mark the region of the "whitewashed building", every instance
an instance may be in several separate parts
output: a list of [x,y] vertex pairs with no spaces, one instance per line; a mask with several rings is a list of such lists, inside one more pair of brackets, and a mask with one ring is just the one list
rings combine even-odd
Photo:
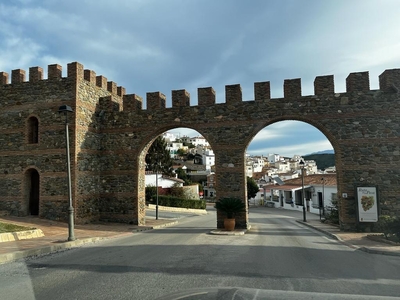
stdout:
[[151,171],[146,171],[145,178],[145,185],[148,186],[157,186],[163,188],[170,188],[177,185],[180,187],[183,187],[184,181],[180,179],[175,177],[171,177],[163,175],[160,173],[154,173]]

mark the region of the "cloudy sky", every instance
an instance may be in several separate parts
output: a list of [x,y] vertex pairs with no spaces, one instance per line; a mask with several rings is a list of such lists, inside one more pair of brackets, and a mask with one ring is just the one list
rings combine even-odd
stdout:
[[[396,0],[209,0],[72,0],[65,1],[45,0],[0,0],[0,71],[10,72],[14,69],[28,69],[33,66],[40,66],[47,70],[47,64],[62,64],[65,77],[68,63],[75,61],[126,88],[127,93],[136,93],[144,98],[147,92],[160,91],[167,96],[167,106],[171,106],[171,90],[186,89],[191,93],[191,105],[197,105],[197,88],[211,86],[217,91],[217,102],[224,102],[224,85],[241,83],[245,100],[253,99],[253,82],[270,81],[272,98],[283,97],[283,79],[302,78],[302,95],[313,94],[313,81],[316,76],[334,74],[336,92],[345,92],[345,79],[350,72],[369,71],[371,89],[378,89],[378,77],[385,69],[400,68],[400,2]],[[304,154],[333,148],[324,135],[310,125],[296,122],[280,122],[267,127],[257,135],[247,150],[251,154],[278,153],[284,155]],[[178,130],[191,135],[197,135],[191,131]]]

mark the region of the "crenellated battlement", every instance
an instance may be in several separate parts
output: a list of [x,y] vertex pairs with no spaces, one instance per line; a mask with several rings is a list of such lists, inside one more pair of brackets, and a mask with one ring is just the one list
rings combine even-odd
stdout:
[[[102,89],[109,91],[112,95],[116,95],[122,97],[126,94],[126,88],[119,86],[113,81],[108,81],[106,77],[102,76],[96,76],[95,72],[91,70],[85,69],[83,65],[77,62],[72,62],[67,65],[67,77],[62,77],[62,66],[56,64],[48,65],[47,74],[48,76],[47,81],[54,81],[65,78],[78,81],[83,80],[90,82]],[[26,81],[26,71],[21,69],[16,69],[11,71],[11,83],[9,74],[6,72],[0,72],[0,87],[12,84],[17,84],[29,82],[32,83],[36,83],[40,81],[45,81],[43,68],[39,67],[31,67],[29,70],[29,74],[28,81]]]
[[[139,96],[135,94],[131,94],[127,95],[124,87],[119,86],[114,82],[101,75],[97,75],[93,70],[84,69],[83,65],[77,62],[72,62],[67,65],[67,77],[62,77],[62,67],[57,64],[48,65],[47,74],[47,81],[58,81],[64,78],[77,81],[83,80],[91,83],[95,86],[107,91],[113,96],[117,96],[123,98],[122,104],[123,110],[130,111],[137,111],[143,109],[143,99]],[[30,67],[29,72],[28,81],[26,81],[27,74],[24,69],[16,69],[11,71],[11,76],[5,72],[0,72],[0,88],[12,84],[19,84],[28,82],[32,83],[36,83],[44,80],[44,70],[40,67]],[[343,93],[357,93],[370,91],[370,85],[369,72],[366,71],[350,73],[346,79],[346,91]],[[386,92],[400,92],[400,69],[390,69],[384,71],[379,77],[379,82],[380,90]],[[335,91],[334,75],[326,75],[322,76],[317,76],[314,81],[314,97],[334,95]],[[300,78],[293,79],[285,79],[283,83],[283,98],[289,100],[300,99],[302,96],[302,87]],[[158,91],[146,94],[146,106],[148,111],[151,111],[166,108],[167,97],[162,93]],[[225,103],[230,105],[243,102],[242,89],[239,84],[225,85]],[[205,87],[197,89],[198,106],[208,106],[216,104],[216,91],[211,87]],[[272,100],[270,82],[254,82],[254,101],[268,101]],[[173,108],[190,106],[190,96],[189,92],[184,90],[173,90],[171,102]]]
[[[370,92],[369,72],[357,72],[355,73],[350,73],[346,79],[346,93]],[[400,69],[385,70],[379,77],[380,90],[387,92],[393,91],[396,92],[400,91]],[[323,76],[317,76],[314,81],[314,97],[327,96],[335,94],[334,75],[325,75]],[[301,78],[289,79],[284,80],[283,89],[284,99],[291,100],[301,99],[302,93]],[[197,89],[198,99],[198,106],[210,106],[216,104],[216,92],[211,86]],[[272,101],[271,96],[270,81],[258,82],[254,83],[254,101]],[[243,102],[242,93],[242,89],[239,84],[225,85],[225,104],[232,104]],[[166,108],[166,96],[159,92],[148,93],[146,98],[147,104],[147,110],[151,111],[153,110]],[[172,108],[190,106],[190,96],[189,91],[184,90],[172,90]],[[140,97],[140,108],[143,100]],[[128,108],[124,103],[124,110]],[[134,108],[138,109],[139,105]]]

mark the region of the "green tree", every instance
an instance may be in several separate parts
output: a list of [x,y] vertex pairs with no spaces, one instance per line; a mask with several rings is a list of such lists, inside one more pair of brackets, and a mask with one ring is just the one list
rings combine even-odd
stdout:
[[176,151],[178,152],[176,153],[180,158],[186,155],[187,152],[182,148],[180,148]]
[[177,174],[178,178],[184,180],[184,185],[187,186],[185,185],[190,185],[192,183],[190,178],[187,174],[186,171],[185,171],[180,167],[177,169],[176,169],[175,173]]
[[247,195],[248,199],[254,198],[258,192],[259,191],[259,187],[255,181],[252,177],[247,176]]
[[146,170],[155,172],[156,171],[163,174],[171,176],[173,175],[173,171],[172,167],[173,163],[173,159],[170,156],[169,150],[167,148],[167,143],[162,136],[158,136],[150,147],[147,154],[145,159],[146,165]]
[[170,192],[171,196],[172,196],[183,199],[187,199],[184,189],[178,184],[180,183],[174,183],[174,185],[170,188]]

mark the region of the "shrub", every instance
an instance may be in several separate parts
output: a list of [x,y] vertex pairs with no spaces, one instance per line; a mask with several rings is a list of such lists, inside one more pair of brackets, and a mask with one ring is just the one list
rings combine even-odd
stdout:
[[375,227],[377,232],[378,231],[382,232],[385,238],[388,239],[392,236],[396,236],[400,241],[400,218],[387,215],[383,215],[379,216],[379,219]]
[[[158,200],[159,205],[163,206],[176,207],[192,209],[205,209],[206,207],[206,202],[207,201],[203,200],[183,199],[181,198],[170,196],[166,196],[160,195],[158,198],[159,202]],[[155,201],[154,199],[153,204]]]
[[325,209],[327,215],[326,218],[328,221],[334,224],[339,224],[339,213],[337,201],[332,201],[333,206],[331,208],[330,206],[330,211],[328,213]]
[[234,217],[236,213],[244,212],[246,207],[244,202],[241,199],[237,198],[223,198],[216,202],[215,204],[215,208],[222,211],[226,213],[228,218],[230,219]]
[[150,203],[154,202],[154,199],[156,196],[157,191],[155,186],[151,185],[147,185],[145,189],[145,198],[146,202],[150,202]]

